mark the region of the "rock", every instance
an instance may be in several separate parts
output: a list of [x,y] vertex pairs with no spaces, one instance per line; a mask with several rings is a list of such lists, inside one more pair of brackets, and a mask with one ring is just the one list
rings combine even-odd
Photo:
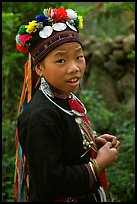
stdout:
[[112,46],[113,42],[112,39],[108,39],[107,41],[102,44],[101,50],[104,55],[109,55],[112,51]]
[[101,48],[102,44],[99,42],[97,42],[97,43],[89,45],[89,51],[92,53],[96,52],[94,51],[97,50],[101,50]]
[[113,43],[112,48],[115,49],[123,49],[123,44],[122,43],[114,42]]
[[89,36],[87,36],[89,37],[83,40],[82,41],[83,47],[86,48],[90,46],[88,45],[91,45],[97,42],[97,40],[95,36],[91,35]]
[[104,68],[106,69],[109,74],[111,74],[111,76],[117,79],[118,79],[124,75],[125,71],[125,70],[124,66],[118,64],[114,58],[109,59],[111,60],[105,62],[104,64]]
[[92,59],[94,63],[99,65],[100,64],[104,63],[106,59],[106,57],[102,54],[101,50],[95,50],[92,56]]
[[121,79],[117,81],[117,94],[120,102],[124,102],[126,103],[131,97],[135,95],[135,79],[134,75],[133,75],[129,72],[127,72]]
[[131,50],[135,49],[135,34],[130,34],[129,36],[123,39],[123,48],[126,53],[130,52]]
[[87,67],[84,77],[85,77],[84,86],[89,89],[93,89],[91,84],[92,80],[92,74],[96,73],[97,83],[97,89],[101,95],[103,95],[104,100],[107,105],[108,109],[119,110],[124,107],[126,112],[131,114],[131,116],[134,115],[134,108],[135,86],[135,62],[133,58],[127,58],[128,54],[135,50],[135,34],[133,33],[126,37],[121,35],[117,36],[112,39],[110,38],[104,42],[101,41],[94,36],[91,35],[89,39],[84,35],[84,52],[86,57]]
[[130,115],[132,116],[130,117],[135,116],[135,95],[132,95],[130,99],[129,97],[129,99],[125,105],[126,111],[128,114],[129,115]]
[[120,61],[125,60],[125,52],[121,49],[115,49],[113,52],[114,59],[117,61]]
[[[96,66],[96,70],[93,69],[90,77],[88,81],[89,86],[90,88],[90,81],[92,81],[92,72],[94,76],[94,72],[96,75],[96,80],[97,78],[96,83],[97,89],[99,92],[103,97],[106,105],[108,109],[110,109],[114,110],[119,109],[120,105],[120,104],[117,99],[115,92],[115,88],[113,80],[111,76],[104,70],[97,67]],[[91,88],[92,90],[92,87]]]
[[113,38],[115,39],[113,41],[116,43],[120,43],[118,44],[122,43],[121,44],[123,43],[123,38],[126,36],[120,35]]

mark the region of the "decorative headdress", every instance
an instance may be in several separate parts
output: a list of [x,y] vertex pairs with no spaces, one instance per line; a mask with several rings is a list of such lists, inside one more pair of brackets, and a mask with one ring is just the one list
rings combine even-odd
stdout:
[[[15,38],[16,42],[16,46],[17,50],[23,53],[28,53],[28,60],[25,65],[25,69],[24,82],[19,107],[19,115],[23,110],[26,104],[31,100],[32,94],[37,84],[37,78],[36,73],[33,69],[37,63],[41,60],[52,50],[56,47],[66,42],[77,42],[81,43],[79,36],[79,29],[82,29],[83,25],[83,20],[82,16],[78,16],[74,10],[70,9],[59,8],[57,9],[53,8],[43,9],[43,12],[37,16],[27,25],[21,25]],[[28,179],[26,158],[22,151],[18,138],[18,128],[16,128],[16,157],[15,166],[14,189],[14,198],[15,202],[28,201],[28,195],[29,183]]]
[[74,10],[70,9],[58,8],[59,9],[52,8],[48,8],[50,9],[44,9],[42,13],[39,15],[35,17],[35,19],[31,21],[28,25],[24,25],[20,26],[19,30],[16,36],[16,45],[17,49],[21,52],[26,53],[30,52],[31,56],[32,64],[34,66],[48,53],[57,46],[63,43],[67,42],[76,41],[80,43],[79,34],[78,36],[79,29],[82,29],[83,25],[83,20],[82,16],[78,16],[76,12]]

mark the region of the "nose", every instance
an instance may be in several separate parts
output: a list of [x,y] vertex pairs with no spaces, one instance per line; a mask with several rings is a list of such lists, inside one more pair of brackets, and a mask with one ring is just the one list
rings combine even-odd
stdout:
[[69,64],[68,73],[74,73],[79,71],[80,69],[76,63],[74,62]]

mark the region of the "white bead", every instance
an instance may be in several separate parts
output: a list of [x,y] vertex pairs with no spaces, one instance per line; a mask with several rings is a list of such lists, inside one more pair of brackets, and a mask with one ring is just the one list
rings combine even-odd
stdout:
[[89,144],[88,140],[86,143],[87,147]]
[[75,120],[78,124],[81,124],[82,120],[80,117],[76,117]]

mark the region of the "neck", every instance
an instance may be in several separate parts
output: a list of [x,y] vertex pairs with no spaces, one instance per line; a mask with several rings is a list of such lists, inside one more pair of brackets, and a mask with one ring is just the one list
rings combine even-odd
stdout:
[[64,96],[56,93],[54,92],[53,91],[53,95],[58,98],[64,99],[68,98],[68,96]]
[[54,96],[62,99],[65,99],[69,97],[70,93],[66,94],[62,94],[60,91],[53,87],[54,86],[49,85],[52,92]]
[[43,76],[41,79],[41,85],[43,85],[46,92],[49,96],[54,98],[54,96],[62,99],[65,99],[69,97],[70,93],[65,93],[57,89],[48,82],[47,81]]

